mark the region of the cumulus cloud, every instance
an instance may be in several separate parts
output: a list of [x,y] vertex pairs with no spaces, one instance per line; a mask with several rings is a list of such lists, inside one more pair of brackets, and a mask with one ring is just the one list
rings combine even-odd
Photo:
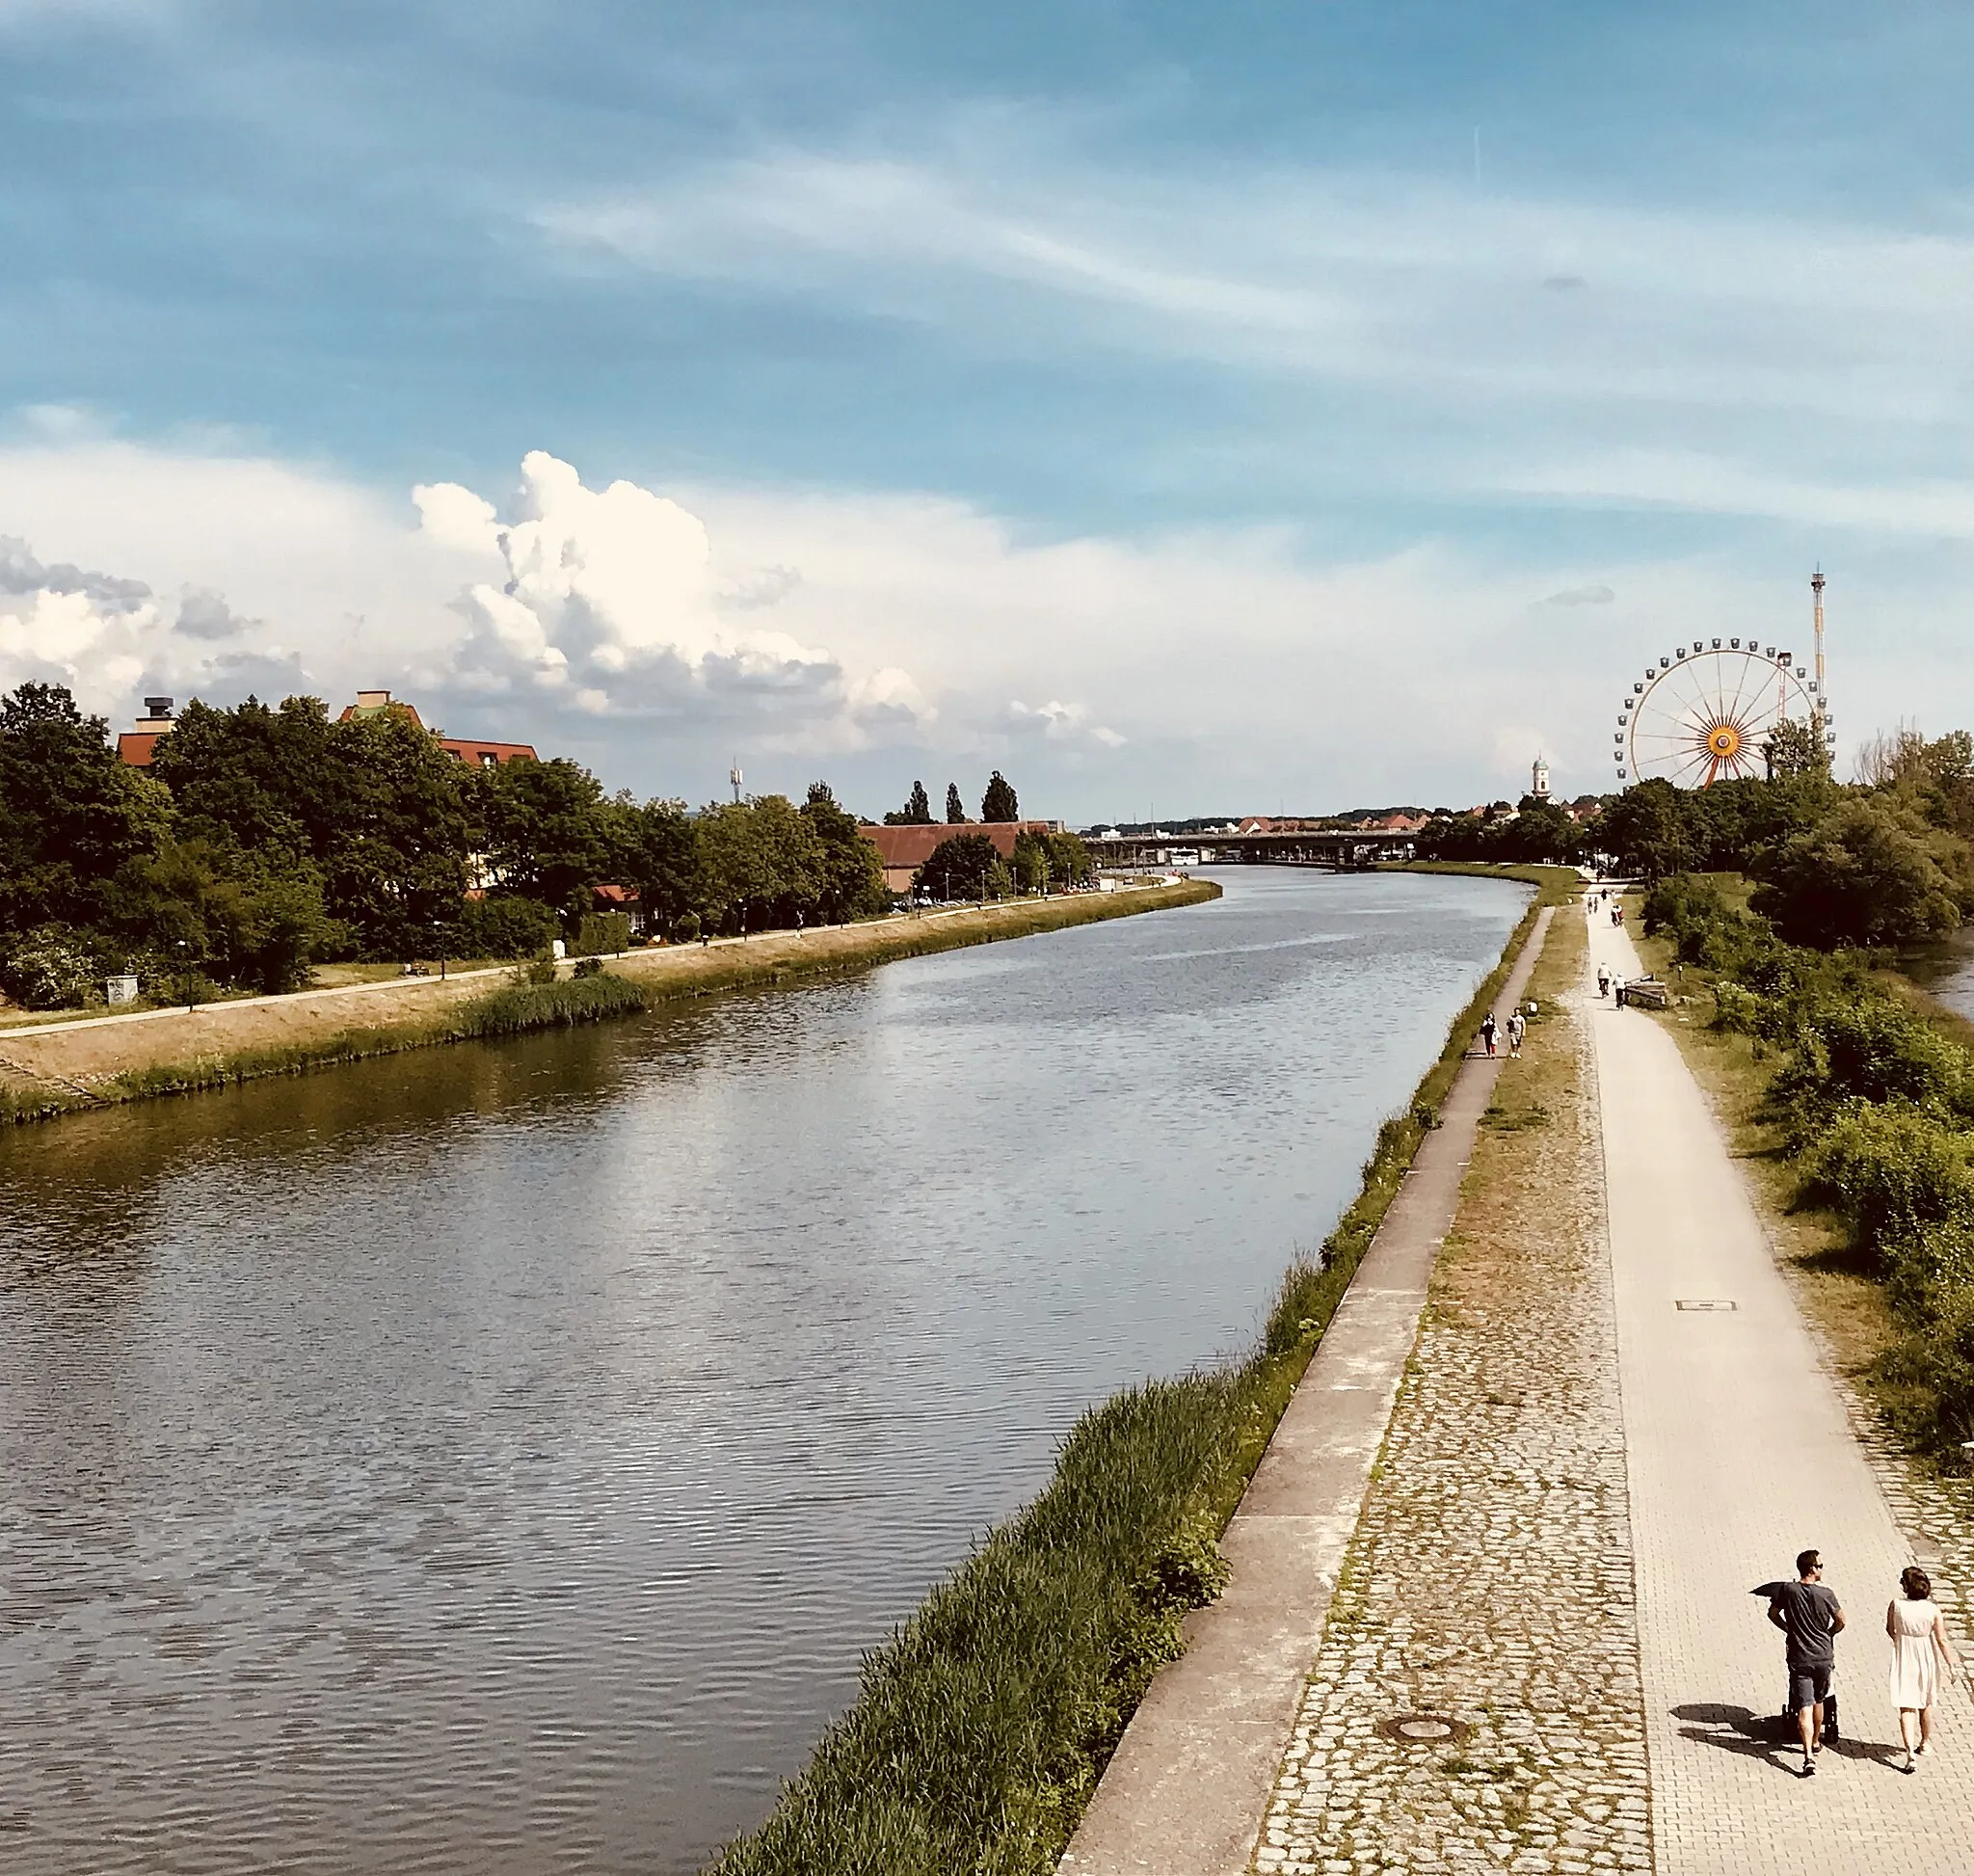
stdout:
[[483,496],[457,484],[422,485],[413,492],[424,530],[436,543],[498,560],[499,576],[469,581],[453,603],[467,625],[451,674],[462,689],[488,695],[547,697],[593,715],[716,720],[786,737],[804,733],[836,744],[922,727],[934,712],[917,683],[901,665],[853,672],[828,649],[806,641],[763,617],[802,582],[800,569],[777,562],[721,577],[706,524],[680,502],[627,479],[591,490],[574,466],[538,450],[522,461],[520,485],[504,515]]
[[188,637],[203,640],[222,640],[235,638],[250,630],[260,622],[244,618],[232,610],[222,594],[207,589],[190,588],[182,595],[175,621],[175,630]]
[[1127,739],[1117,732],[1090,721],[1090,712],[1084,705],[1053,700],[1033,707],[1015,699],[1008,704],[1007,722],[1016,736],[1036,735],[1057,741],[1086,740],[1105,748],[1120,748]]

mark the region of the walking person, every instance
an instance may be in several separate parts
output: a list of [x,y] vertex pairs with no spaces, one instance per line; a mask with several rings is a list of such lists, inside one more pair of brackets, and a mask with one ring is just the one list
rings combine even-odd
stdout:
[[1898,1709],[1905,1757],[1900,1769],[1908,1775],[1916,1770],[1916,1758],[1930,1752],[1941,1666],[1957,1671],[1960,1665],[1940,1611],[1932,1598],[1932,1586],[1927,1571],[1915,1566],[1904,1568],[1899,1579],[1902,1595],[1887,1606],[1886,1628],[1893,1649],[1889,1680],[1892,1702]]
[[1510,1059],[1519,1059],[1526,1031],[1526,1020],[1518,1009],[1510,1015],[1507,1027],[1507,1031]]
[[1608,966],[1600,964],[1598,968],[1597,977],[1600,998],[1606,998],[1610,995],[1611,976]]
[[1812,1547],[1797,1555],[1798,1581],[1774,1584],[1767,1619],[1785,1633],[1790,1705],[1796,1714],[1802,1752],[1801,1777],[1813,1776],[1824,1742],[1824,1711],[1834,1671],[1834,1639],[1847,1622],[1837,1595],[1823,1583],[1820,1553]]
[[1496,1055],[1497,1026],[1494,1014],[1490,1011],[1485,1016],[1480,1028],[1480,1035],[1487,1057],[1492,1058]]

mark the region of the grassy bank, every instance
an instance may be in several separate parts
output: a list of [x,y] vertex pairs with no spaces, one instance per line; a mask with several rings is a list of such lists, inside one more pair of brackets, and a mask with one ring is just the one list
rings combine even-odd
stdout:
[[860,1699],[824,1735],[811,1762],[762,1827],[733,1844],[712,1867],[718,1876],[823,1876],[882,1871],[916,1876],[1038,1876],[1053,1869],[1153,1673],[1182,1650],[1182,1617],[1216,1595],[1226,1572],[1216,1542],[1456,1073],[1461,1056],[1533,925],[1537,907],[1531,904],[1497,966],[1461,1013],[1405,1112],[1381,1126],[1357,1196],[1317,1255],[1288,1271],[1256,1348],[1240,1365],[1133,1386],[1087,1411],[1068,1433],[1050,1484],[1027,1509],[995,1530],[890,1640],[865,1657]]
[[1743,1158],[1799,1297],[1843,1367],[1911,1448],[1958,1469],[1961,1442],[1974,1437],[1974,1056],[1966,1024],[1872,957],[1809,951],[1782,944],[1745,909],[1730,881],[1670,881],[1646,902],[1646,955],[1664,972],[1681,971],[1690,1002],[1667,1016]]
[[193,1014],[0,1036],[0,1122],[39,1120],[116,1103],[204,1090],[441,1044],[513,1035],[629,1015],[701,996],[852,973],[895,959],[1015,938],[1215,898],[1221,890],[1211,882],[1189,881],[1137,891],[1026,901],[794,933],[772,933],[743,944],[664,948],[626,954],[598,976],[539,985],[428,980],[345,998],[297,999],[252,1006],[207,1005]]
[[1476,862],[1434,861],[1382,862],[1376,870],[1383,871],[1512,879],[1537,888],[1537,905],[1561,905],[1580,894],[1584,882],[1572,867],[1542,865],[1497,865]]

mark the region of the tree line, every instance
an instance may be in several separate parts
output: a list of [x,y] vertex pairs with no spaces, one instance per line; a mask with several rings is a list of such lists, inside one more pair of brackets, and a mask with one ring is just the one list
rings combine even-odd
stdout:
[[[1020,818],[1017,793],[999,769],[993,770],[982,799],[979,821],[989,823],[1008,823]],[[937,825],[930,810],[930,800],[922,781],[915,780],[902,810],[888,811],[882,819],[885,825]],[[957,784],[947,783],[944,819],[947,824],[963,825],[970,821]]]
[[216,709],[193,702],[157,744],[149,769],[126,766],[109,745],[104,719],[83,715],[66,688],[33,682],[0,697],[0,985],[18,1002],[51,1007],[85,1000],[108,975],[130,973],[151,981],[195,978],[275,992],[297,986],[316,961],[529,955],[578,930],[601,883],[635,889],[654,932],[679,937],[846,921],[885,911],[890,902],[876,850],[821,781],[799,806],[777,794],[690,812],[679,802],[608,793],[591,771],[567,758],[469,767],[443,752],[435,737],[396,710],[337,721],[312,697]]

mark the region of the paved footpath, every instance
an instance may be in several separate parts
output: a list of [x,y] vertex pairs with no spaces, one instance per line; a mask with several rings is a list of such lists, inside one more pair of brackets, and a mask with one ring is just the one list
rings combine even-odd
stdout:
[[[1222,1541],[1233,1574],[1220,1600],[1188,1620],[1187,1655],[1159,1675],[1136,1711],[1059,1866],[1062,1876],[1236,1876],[1248,1867],[1261,1817],[1282,1759],[1306,1676],[1413,1343],[1437,1248],[1451,1225],[1478,1122],[1491,1096],[1501,1061],[1467,1061],[1314,1356]],[[1554,913],[1545,908],[1496,1003],[1502,1018],[1522,994]]]
[[[1657,1869],[1675,1876],[1961,1876],[1974,1867],[1974,1718],[1963,1687],[1946,1691],[1936,1753],[1910,1778],[1896,1771],[1897,1720],[1886,1696],[1885,1606],[1911,1553],[1848,1422],[1841,1398],[1799,1315],[1743,1181],[1671,1034],[1646,1014],[1602,1005],[1593,1014]],[[1800,1755],[1771,1743],[1784,1691],[1780,1641],[1750,1587],[1791,1573],[1796,1551],[1817,1545],[1851,1622],[1838,1647],[1843,1739],[1812,1780],[1797,1776]],[[1641,969],[1628,934],[1592,916],[1591,956],[1631,977]]]
[[1588,1016],[1577,992],[1532,1028],[1528,1063],[1508,1070],[1435,1273],[1419,1341],[1353,1540],[1253,1861],[1264,1876],[1317,1876],[1317,1872],[1624,1871],[1648,1876],[1653,1866],[1613,1299],[1602,1219],[1601,1150],[1588,1101]]

